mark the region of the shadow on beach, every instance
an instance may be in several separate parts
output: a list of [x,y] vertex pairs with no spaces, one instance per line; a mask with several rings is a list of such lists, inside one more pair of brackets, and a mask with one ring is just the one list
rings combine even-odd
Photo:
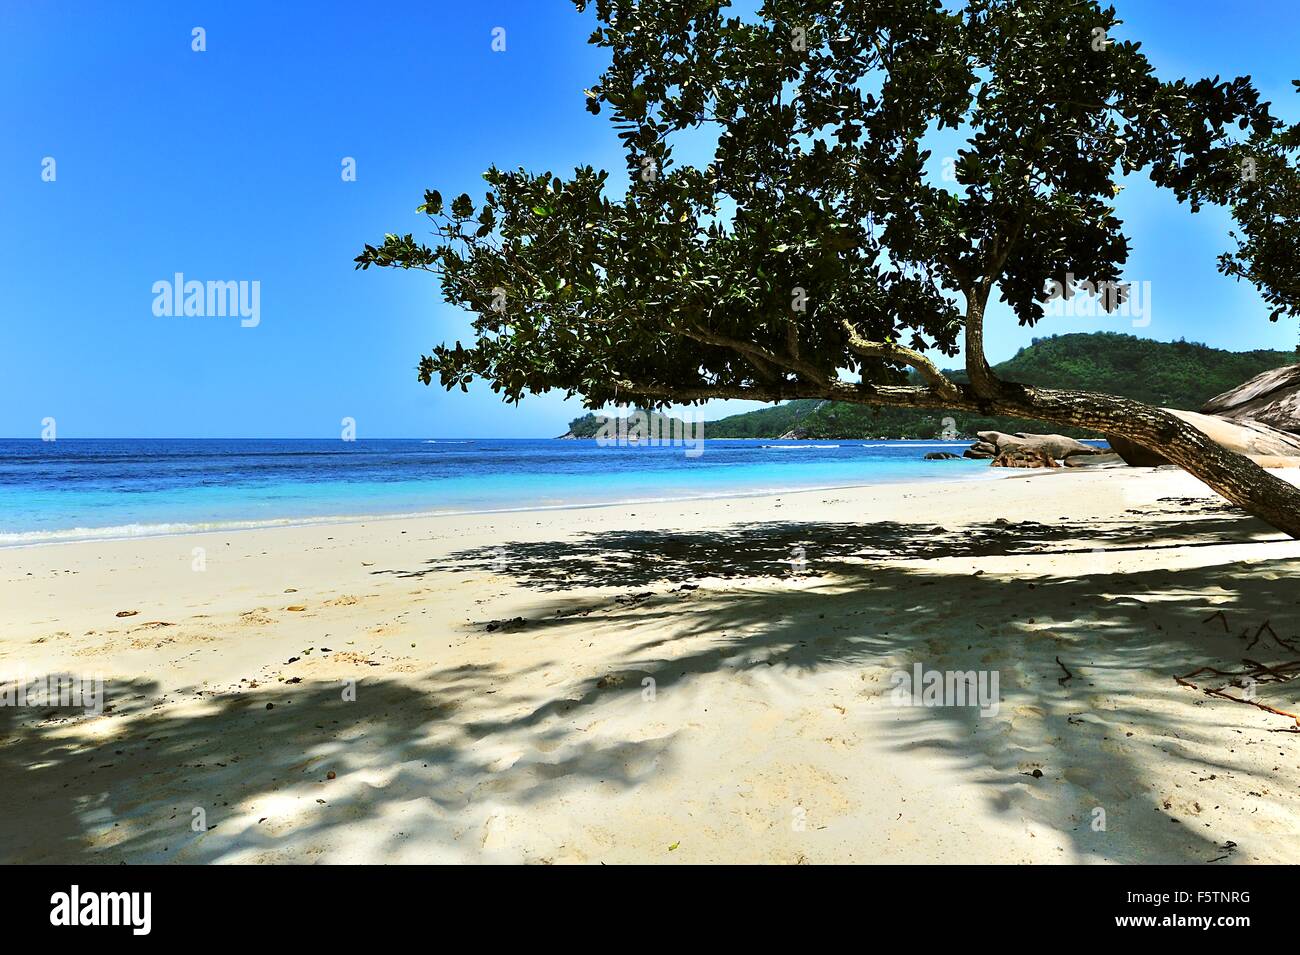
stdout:
[[[0,859],[7,861],[272,861],[346,852],[362,823],[401,812],[405,823],[387,848],[398,852],[405,832],[448,849],[447,859],[475,859],[480,836],[466,832],[463,812],[478,800],[514,807],[591,790],[629,792],[672,765],[675,734],[602,746],[573,731],[575,716],[595,717],[620,704],[649,676],[663,697],[701,678],[776,666],[797,674],[843,666],[1000,672],[1001,713],[985,720],[970,706],[896,708],[870,722],[894,752],[941,753],[957,778],[979,785],[992,812],[1068,835],[1074,861],[1222,863],[1240,860],[1224,842],[1248,843],[1233,827],[1234,813],[1288,814],[1260,792],[1295,789],[1295,737],[1283,718],[1206,697],[1172,679],[1202,666],[1237,664],[1244,654],[1270,665],[1295,658],[1286,645],[1255,633],[1267,619],[1284,642],[1298,632],[1297,561],[1267,559],[1121,574],[1106,571],[1108,554],[1262,543],[1279,537],[1263,524],[1212,506],[1087,526],[989,522],[946,529],[920,523],[764,523],[705,533],[600,531],[557,542],[521,542],[464,550],[413,568],[376,568],[399,577],[494,573],[539,593],[528,630],[599,637],[659,621],[621,651],[629,688],[612,693],[599,673],[543,693],[518,688],[517,675],[491,663],[360,682],[356,702],[343,702],[335,684],[282,685],[231,696],[195,696],[184,714],[158,700],[158,686],[146,680],[108,688],[114,711],[102,721],[0,710],[0,760],[12,785],[0,799]],[[975,572],[953,564],[964,557],[1073,557],[1074,574],[1033,562],[1034,577]],[[1187,788],[1173,796],[1154,788],[1146,765],[1151,758],[1182,765]],[[1249,757],[1255,746],[1271,747],[1285,764],[1264,780]],[[537,758],[502,762],[500,747],[528,743]],[[1269,686],[1260,697],[1289,710],[1285,690]],[[204,808],[208,831],[191,830],[194,807]],[[1241,746],[1217,746],[1225,731],[1240,733]],[[1092,827],[1097,806],[1108,814],[1104,832]],[[1214,795],[1201,801],[1196,788],[1215,779]],[[791,585],[795,549],[807,563]],[[1279,820],[1278,835],[1294,842],[1294,834]]]
[[[460,835],[444,815],[489,788],[495,799],[524,803],[551,785],[573,786],[596,776],[607,785],[624,785],[628,752],[578,745],[544,775],[500,772],[474,755],[474,729],[451,718],[465,702],[484,697],[489,674],[462,667],[410,684],[384,679],[359,681],[355,701],[343,702],[336,684],[281,687],[202,701],[199,712],[179,715],[155,704],[157,685],[147,681],[107,686],[106,699],[120,701],[109,715],[109,732],[80,733],[84,718],[57,709],[19,722],[13,709],[0,711],[5,778],[22,781],[0,797],[0,862],[224,862],[237,847],[241,861],[312,861],[312,855],[348,846],[349,828],[384,815],[393,803],[416,799],[424,804],[411,821],[422,837],[451,846]],[[195,830],[196,809],[202,810],[202,831]],[[283,824],[286,811],[296,814],[291,827]],[[344,794],[344,778],[360,780]]]

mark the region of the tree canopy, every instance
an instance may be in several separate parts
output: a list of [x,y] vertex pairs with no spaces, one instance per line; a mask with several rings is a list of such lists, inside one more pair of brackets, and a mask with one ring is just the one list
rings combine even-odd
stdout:
[[[983,350],[984,314],[991,295],[1000,295],[1024,326],[1041,321],[1052,282],[1106,288],[1105,307],[1120,305],[1129,241],[1113,204],[1124,176],[1141,172],[1195,210],[1205,203],[1229,204],[1237,219],[1236,246],[1221,258],[1221,271],[1258,284],[1277,317],[1300,315],[1298,132],[1273,116],[1248,77],[1161,80],[1135,41],[1119,37],[1116,11],[1090,0],[969,0],[954,10],[935,0],[764,0],[753,15],[737,16],[723,0],[574,0],[595,22],[590,41],[609,52],[609,66],[586,93],[587,110],[609,118],[626,150],[623,184],[587,165],[569,176],[490,168],[482,203],[463,193],[449,203],[431,189],[419,209],[433,221],[433,242],[392,233],[357,256],[356,265],[424,269],[438,275],[445,299],[474,313],[472,342],[438,345],[419,362],[421,380],[464,389],[479,376],[509,400],[556,388],[596,409],[614,400],[649,407],[719,398],[826,398],[878,405],[962,408],[1120,432],[1153,446],[1236,501],[1269,493],[1288,502],[1270,518],[1300,533],[1300,499],[1239,455],[1223,454],[1194,428],[1139,404],[1004,382],[989,369]],[[927,143],[935,135],[958,136],[950,184],[937,175]],[[682,136],[706,133],[714,145],[708,163],[678,163]],[[967,382],[955,382],[935,362],[965,346]],[[910,369],[924,384],[906,384]]]
[[[626,147],[628,188],[619,196],[604,171],[580,167],[569,177],[489,168],[483,203],[463,195],[448,204],[433,190],[419,209],[435,222],[435,244],[393,234],[358,257],[357,264],[425,268],[439,273],[447,300],[476,313],[473,345],[439,346],[421,362],[421,375],[452,387],[482,376],[513,401],[526,392],[560,388],[597,407],[611,400],[668,401],[666,390],[757,385],[830,377],[843,368],[872,382],[890,382],[925,349],[955,355],[967,305],[996,290],[1025,325],[1041,319],[1049,280],[1119,283],[1129,245],[1113,206],[1120,175],[1140,169],[1190,203],[1244,199],[1241,242],[1222,267],[1262,285],[1276,307],[1294,316],[1300,310],[1295,249],[1272,224],[1276,206],[1296,218],[1293,164],[1296,133],[1284,134],[1247,78],[1161,81],[1134,41],[1115,39],[1117,15],[1089,0],[975,0],[956,12],[930,0],[859,3],[824,0],[769,0],[754,19],[731,15],[717,0],[597,0],[591,42],[610,50],[611,66],[586,95],[589,111],[608,114]],[[954,158],[955,189],[938,179],[923,139],[947,127],[966,139]],[[713,161],[702,167],[674,162],[675,136],[698,126],[717,132]],[[1243,161],[1254,158],[1253,179],[1243,179]]]

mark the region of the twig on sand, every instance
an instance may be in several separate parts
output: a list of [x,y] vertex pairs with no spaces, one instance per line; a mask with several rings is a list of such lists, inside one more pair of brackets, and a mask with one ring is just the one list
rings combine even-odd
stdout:
[[1062,677],[1058,678],[1058,685],[1063,686],[1070,680],[1073,678],[1073,675],[1069,670],[1062,662],[1058,655],[1055,662],[1062,668],[1065,675]]
[[[1281,645],[1281,640],[1271,626],[1270,620],[1266,619],[1256,631],[1246,649],[1250,651],[1258,642],[1266,629],[1274,640]],[[1243,631],[1242,637],[1244,637],[1248,631]]]
[[1252,646],[1257,642],[1266,630],[1277,645],[1285,648],[1293,652],[1297,652],[1297,648],[1292,641],[1280,637],[1271,625],[1271,619],[1266,619],[1256,632],[1254,640],[1251,645]]
[[1245,649],[1249,651],[1257,645],[1266,631],[1277,645],[1293,652],[1300,652],[1292,641],[1280,637],[1271,625],[1271,619],[1266,619],[1256,630],[1252,637],[1248,626],[1239,635],[1241,640],[1249,640]]
[[1225,860],[1231,857],[1237,846],[1235,842],[1229,839],[1224,845],[1219,848],[1226,850],[1225,854],[1209,860],[1209,863],[1213,863]]
[[1173,676],[1179,685],[1199,690],[1207,695],[1238,703],[1250,705],[1267,712],[1291,719],[1300,731],[1300,716],[1248,698],[1234,696],[1226,692],[1226,687],[1202,687],[1193,682],[1193,678],[1206,673],[1230,679],[1230,685],[1242,685],[1241,681],[1247,678],[1256,683],[1288,682],[1300,674],[1300,660],[1266,666],[1246,658],[1242,661],[1249,668],[1243,672],[1224,671],[1210,666],[1204,666],[1183,676]]
[[1220,618],[1223,624],[1225,632],[1229,632],[1229,627],[1226,615],[1223,610],[1218,610],[1203,620],[1202,625],[1209,622],[1217,617]]
[[1257,676],[1260,671],[1274,678],[1266,681],[1258,680],[1256,682],[1287,682],[1296,676],[1296,672],[1290,672],[1291,668],[1300,667],[1300,661],[1292,661],[1271,666],[1263,664],[1248,658],[1243,658],[1243,663],[1250,667],[1256,672],[1251,676]]

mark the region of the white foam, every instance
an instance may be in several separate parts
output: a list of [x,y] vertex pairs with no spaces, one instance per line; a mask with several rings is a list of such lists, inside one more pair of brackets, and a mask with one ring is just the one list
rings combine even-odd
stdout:
[[790,450],[791,449],[837,449],[842,446],[837,444],[825,445],[770,445],[764,444],[759,447],[766,449]]

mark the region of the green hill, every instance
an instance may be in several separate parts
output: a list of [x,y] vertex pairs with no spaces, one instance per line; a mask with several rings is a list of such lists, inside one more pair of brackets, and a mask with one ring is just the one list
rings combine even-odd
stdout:
[[[1004,378],[1028,384],[1099,392],[1132,398],[1158,406],[1197,410],[1209,399],[1264,371],[1298,361],[1296,353],[1268,350],[1232,352],[1185,341],[1161,342],[1117,333],[1102,332],[1089,334],[1079,333],[1039,338],[993,369]],[[934,438],[943,430],[943,418],[952,417],[960,434],[970,436],[984,430],[1042,432],[1049,427],[1031,420],[914,409],[884,408],[815,399],[800,399],[704,423],[704,434],[710,438],[775,438],[791,432],[807,438]],[[598,417],[589,413],[570,422],[570,437],[593,437],[601,424]],[[1097,437],[1079,429],[1051,427],[1052,431],[1079,437]],[[964,371],[947,371],[954,380],[965,381]]]
[[1162,342],[1112,332],[1055,336],[1034,340],[1033,344],[996,368],[1004,377],[1033,385],[1084,389],[1134,398],[1151,404],[1195,410],[1209,398],[1230,389],[1265,370],[1296,362],[1299,357],[1293,352],[1266,350],[1233,352],[1184,341]]
[[[560,437],[564,439],[577,438],[595,438],[606,424],[607,416],[588,413],[571,421],[568,432]],[[656,435],[673,435],[673,418],[653,411],[643,412],[644,420],[637,422],[636,426],[643,427],[650,433]],[[621,434],[625,435],[634,429],[634,425],[612,423],[605,431],[606,436]],[[608,416],[614,422],[631,419],[628,415]],[[692,433],[681,431],[679,426],[678,433]]]
[[[1267,350],[1232,352],[1189,342],[1160,342],[1117,333],[1099,332],[1038,338],[1010,359],[994,366],[1000,376],[1027,384],[1093,391],[1128,397],[1161,406],[1197,410],[1208,399],[1238,385],[1262,371],[1296,362],[1296,353]],[[712,438],[778,437],[793,430],[808,438],[931,438],[941,433],[943,418],[952,416],[961,435],[972,435],[978,431],[1043,431],[1047,426],[1030,420],[980,416],[967,413],[874,407],[806,399],[705,423],[705,434]],[[1064,428],[1065,433],[1087,437],[1088,432]],[[954,371],[949,376],[962,381],[965,373]]]
[[819,399],[799,399],[755,411],[733,415],[714,421],[705,421],[705,434],[709,437],[758,438],[779,436],[796,428],[822,405],[832,403]]

